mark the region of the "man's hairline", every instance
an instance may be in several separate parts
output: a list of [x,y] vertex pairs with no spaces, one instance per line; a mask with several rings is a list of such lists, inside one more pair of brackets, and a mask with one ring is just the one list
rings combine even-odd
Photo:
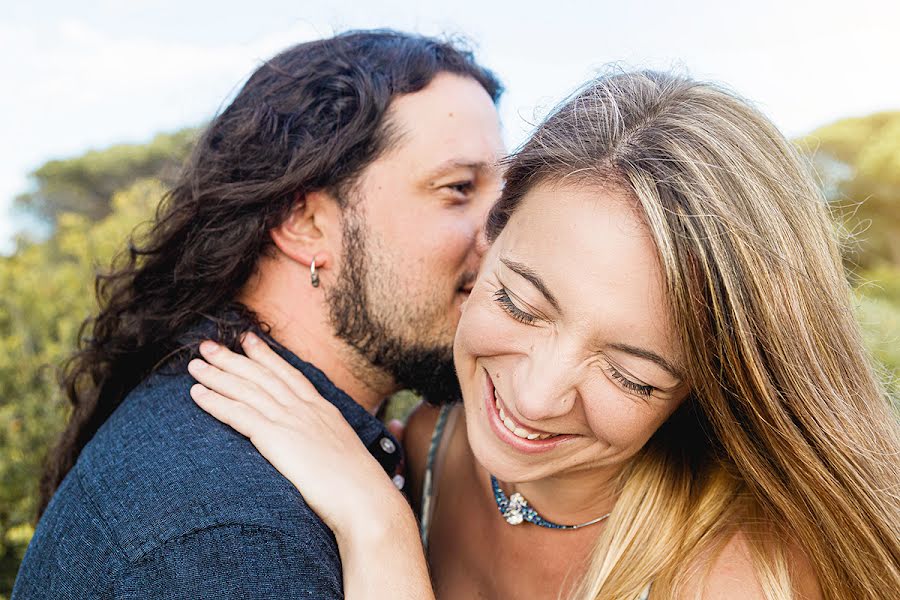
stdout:
[[435,72],[427,84],[415,91],[411,92],[392,94],[379,125],[374,134],[379,146],[374,154],[368,162],[360,168],[359,172],[350,177],[335,186],[336,195],[347,201],[342,210],[352,209],[360,203],[363,196],[360,192],[360,184],[366,175],[371,166],[380,160],[389,157],[401,148],[411,133],[396,120],[396,99],[417,94],[429,87],[438,76],[445,74],[472,81],[477,84],[489,97],[493,106],[498,109],[499,95],[496,101],[484,84],[475,77],[469,74],[443,69]]

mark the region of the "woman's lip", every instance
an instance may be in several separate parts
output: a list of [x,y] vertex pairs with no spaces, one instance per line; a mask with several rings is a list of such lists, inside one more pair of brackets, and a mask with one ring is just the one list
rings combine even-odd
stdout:
[[531,432],[543,435],[560,435],[555,433],[538,429],[520,422],[514,417],[501,396],[497,392],[491,381],[492,388],[491,392],[496,399],[500,404],[509,419],[517,426]]
[[530,440],[518,437],[504,425],[500,419],[499,413],[494,401],[494,388],[493,383],[487,371],[485,370],[484,400],[488,422],[493,432],[499,439],[519,452],[530,454],[546,452],[573,437],[569,434],[561,434],[551,438]]

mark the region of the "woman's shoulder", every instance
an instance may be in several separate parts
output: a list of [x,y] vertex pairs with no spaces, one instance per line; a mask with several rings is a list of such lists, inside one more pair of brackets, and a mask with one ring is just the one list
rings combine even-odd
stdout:
[[410,479],[412,498],[414,506],[417,510],[421,495],[424,473],[427,463],[428,452],[436,424],[441,411],[440,407],[425,402],[421,402],[409,415],[404,432],[404,446],[408,468],[407,474]]
[[[725,598],[736,600],[758,600],[766,597],[764,591],[766,583],[760,580],[760,575],[754,564],[754,552],[748,532],[740,530],[731,536],[709,563],[691,565],[687,567],[691,574],[683,597],[708,599]],[[804,551],[795,545],[789,545],[785,548],[784,556],[792,584],[795,597],[807,600],[821,600],[823,596],[813,565]]]

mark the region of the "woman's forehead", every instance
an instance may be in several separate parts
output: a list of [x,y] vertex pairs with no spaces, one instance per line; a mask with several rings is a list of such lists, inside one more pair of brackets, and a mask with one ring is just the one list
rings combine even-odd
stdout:
[[671,319],[665,299],[665,287],[655,244],[631,196],[608,189],[556,185],[536,187],[525,196],[495,245],[496,261],[514,261],[531,269],[554,295],[564,316],[577,320],[594,335],[599,330],[640,339],[649,344],[670,346]]

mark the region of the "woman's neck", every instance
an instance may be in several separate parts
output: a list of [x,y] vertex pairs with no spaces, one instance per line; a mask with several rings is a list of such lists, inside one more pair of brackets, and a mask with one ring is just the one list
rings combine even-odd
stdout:
[[[610,512],[615,504],[620,478],[624,465],[617,465],[610,467],[598,467],[563,473],[533,481],[514,483],[498,480],[502,489],[507,497],[516,492],[520,493],[537,512],[545,519],[558,524],[577,524],[595,519]],[[477,461],[466,438],[466,453],[471,461],[474,473],[482,495],[494,502],[490,478],[492,474]],[[465,427],[463,413],[461,426]]]
[[[507,497],[516,492],[521,494],[543,519],[560,524],[576,524],[593,520],[610,512],[615,504],[618,479],[622,467],[594,470],[561,474],[529,482],[511,483],[500,481],[500,485]],[[490,474],[480,464],[478,469],[484,473],[481,478],[490,488]]]

